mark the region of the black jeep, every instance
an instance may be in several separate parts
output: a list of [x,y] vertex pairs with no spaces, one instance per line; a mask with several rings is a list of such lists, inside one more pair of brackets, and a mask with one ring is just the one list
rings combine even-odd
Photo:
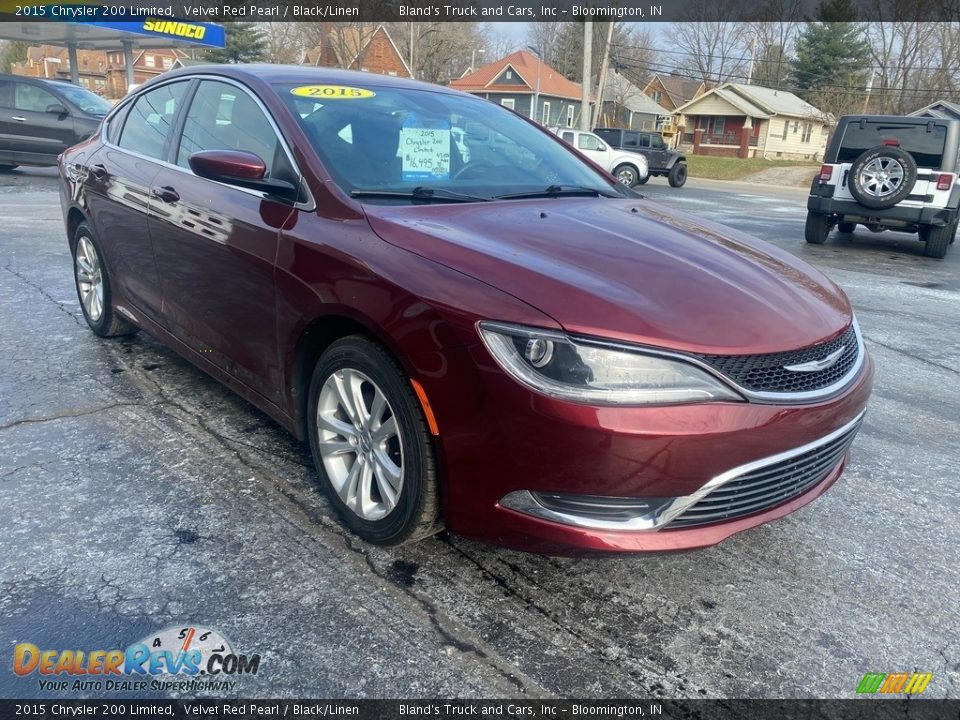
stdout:
[[594,133],[598,135],[612,147],[624,150],[642,153],[648,160],[649,175],[638,183],[643,184],[652,176],[667,176],[669,184],[673,187],[680,187],[685,184],[687,177],[686,157],[681,153],[669,148],[659,133],[614,128],[595,128]]
[[806,242],[822,245],[834,224],[843,233],[851,233],[859,223],[875,233],[889,229],[918,234],[925,243],[924,254],[929,257],[943,258],[954,239],[960,216],[960,185],[957,181],[960,121],[916,117],[856,115],[841,117],[827,150],[824,164],[811,186],[805,232]]

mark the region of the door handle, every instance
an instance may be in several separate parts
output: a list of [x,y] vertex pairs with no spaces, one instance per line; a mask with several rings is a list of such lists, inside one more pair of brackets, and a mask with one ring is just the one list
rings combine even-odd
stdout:
[[27,118],[20,116],[12,116],[11,120],[12,119],[18,122],[25,122]]
[[179,193],[171,186],[161,186],[163,187],[156,188],[152,191],[152,195],[157,198],[166,203],[174,203],[180,199]]

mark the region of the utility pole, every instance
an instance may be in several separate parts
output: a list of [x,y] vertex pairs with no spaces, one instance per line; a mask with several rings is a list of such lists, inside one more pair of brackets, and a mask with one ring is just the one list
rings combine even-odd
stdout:
[[410,21],[409,60],[409,65],[412,80],[416,78],[415,65],[415,42],[414,29],[416,23]]
[[754,68],[755,51],[756,43],[756,35],[755,33],[751,39],[750,51],[751,55],[746,83],[748,85],[752,84],[752,76]]
[[866,92],[861,112],[865,115],[867,113],[869,102],[874,80],[876,73],[875,69],[871,69],[866,86]]
[[535,54],[537,61],[537,72],[535,92],[530,113],[530,118],[535,121],[540,122],[537,119],[539,106],[541,79],[542,55],[540,51],[532,46],[526,46],[530,51]]
[[607,37],[602,56],[601,68],[598,81],[597,98],[597,102],[594,109],[592,125],[590,129],[599,125],[602,114],[603,98],[609,62],[609,55],[615,23],[612,20],[608,25]]
[[592,66],[592,41],[593,37],[592,20],[587,20],[584,24],[584,31],[582,77],[581,111],[580,116],[580,128],[583,132],[591,130],[590,123],[591,116],[590,105],[590,97]]

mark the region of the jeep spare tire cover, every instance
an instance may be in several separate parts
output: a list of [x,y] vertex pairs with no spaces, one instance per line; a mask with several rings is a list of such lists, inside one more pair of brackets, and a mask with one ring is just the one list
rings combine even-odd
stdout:
[[887,146],[877,146],[864,152],[851,165],[848,183],[850,193],[856,201],[867,208],[880,209],[892,207],[907,197],[913,189],[917,175],[917,166],[911,155],[897,147]]

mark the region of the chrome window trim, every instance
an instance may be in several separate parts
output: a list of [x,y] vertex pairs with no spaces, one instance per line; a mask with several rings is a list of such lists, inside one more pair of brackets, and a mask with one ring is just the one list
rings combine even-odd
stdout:
[[[501,498],[497,505],[543,519],[566,525],[593,530],[636,532],[653,532],[663,529],[685,511],[711,492],[737,478],[768,466],[777,464],[811,451],[829,443],[850,431],[863,420],[867,410],[863,410],[854,419],[825,436],[796,448],[738,466],[716,476],[690,495],[678,497],[668,504],[662,505],[649,513],[624,520],[600,520],[552,510],[539,503],[529,490],[513,491]],[[804,494],[815,488],[818,484],[806,490]],[[836,466],[828,472],[835,472]],[[644,498],[636,498],[639,502]]]
[[[317,207],[310,188],[304,180],[303,174],[295,160],[289,146],[272,115],[260,99],[246,86],[232,78],[214,75],[204,74],[200,75],[183,75],[143,88],[143,92],[138,91],[130,99],[120,103],[101,123],[100,138],[103,145],[131,156],[153,162],[170,169],[176,170],[194,177],[199,177],[188,168],[124,148],[108,141],[107,134],[108,125],[127,103],[133,103],[140,96],[168,84],[185,81],[200,80],[210,80],[235,86],[249,96],[263,112],[271,126],[291,166],[300,178],[301,185],[307,196],[307,201],[292,204],[295,209],[313,212]],[[217,181],[201,178],[209,182],[236,190],[263,199],[267,194],[256,190]]]

